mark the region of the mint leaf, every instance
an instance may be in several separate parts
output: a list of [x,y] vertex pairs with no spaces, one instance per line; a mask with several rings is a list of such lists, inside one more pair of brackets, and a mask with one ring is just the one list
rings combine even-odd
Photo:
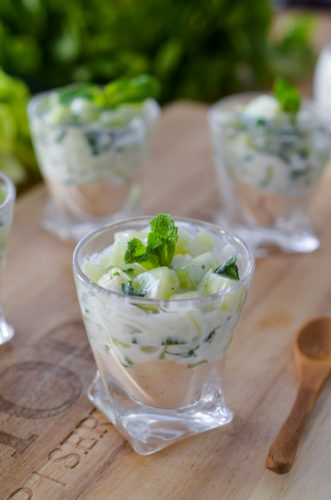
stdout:
[[140,260],[146,253],[146,248],[142,242],[137,238],[132,238],[128,243],[127,249],[125,253],[124,259],[126,263],[140,262]]
[[124,256],[124,260],[126,264],[139,263],[147,269],[152,269],[160,265],[157,256],[150,252],[138,238],[134,238],[128,242],[128,245]]
[[240,280],[239,275],[238,268],[236,264],[236,257],[235,255],[230,258],[223,264],[218,267],[215,271],[216,274],[229,278],[233,280]]
[[97,86],[86,83],[82,83],[84,84],[79,84],[63,88],[59,90],[58,98],[60,103],[64,105],[68,105],[76,98],[80,98],[93,99],[101,93],[101,92]]
[[299,110],[301,105],[301,96],[297,89],[293,86],[286,80],[282,78],[278,78],[275,82],[273,89],[273,92],[276,98],[279,102],[283,111],[290,113],[296,114]]
[[170,267],[174,253],[176,244],[178,237],[178,229],[169,215],[164,214],[160,214],[150,221],[151,230],[148,236],[148,244],[147,249],[154,254],[157,255],[161,266],[165,266]]
[[159,84],[157,79],[149,75],[143,74],[131,79],[124,78],[115,80],[105,86],[102,96],[98,98],[99,103],[104,106],[114,107],[124,103],[136,103],[141,102],[150,97],[155,97],[159,91]]
[[176,243],[178,238],[178,229],[169,215],[164,214],[160,214],[150,221],[150,227],[151,229],[147,241],[147,249],[145,246],[138,238],[134,238],[128,242],[127,249],[124,256],[124,261],[128,264],[137,262],[147,269],[151,269],[162,266],[170,267],[175,250]]

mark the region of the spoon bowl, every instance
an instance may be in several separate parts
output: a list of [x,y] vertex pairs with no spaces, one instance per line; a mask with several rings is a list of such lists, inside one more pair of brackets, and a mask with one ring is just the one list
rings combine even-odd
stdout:
[[318,318],[307,323],[297,334],[295,342],[295,348],[298,354],[311,360],[331,362],[331,318]]

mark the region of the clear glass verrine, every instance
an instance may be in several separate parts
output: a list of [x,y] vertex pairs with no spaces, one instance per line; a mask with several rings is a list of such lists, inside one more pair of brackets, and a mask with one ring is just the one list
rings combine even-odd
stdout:
[[139,184],[140,177],[148,159],[155,126],[160,114],[160,108],[155,100],[148,99],[138,105],[121,106],[118,110],[107,110],[88,121],[81,123],[49,123],[45,118],[45,109],[52,109],[54,96],[63,89],[54,89],[33,97],[28,106],[28,113],[33,141],[40,168],[47,185],[51,198],[47,206],[46,214],[42,226],[63,239],[79,239],[88,232],[114,220],[136,214],[139,210],[140,195]]
[[244,303],[254,267],[253,257],[243,242],[214,225],[189,219],[175,218],[176,225],[193,235],[202,230],[209,232],[217,241],[216,253],[226,245],[232,245],[236,253],[240,277],[232,286],[220,293],[188,299],[159,300],[116,293],[102,287],[91,281],[84,272],[84,263],[92,256],[101,252],[112,244],[117,232],[146,230],[150,218],[136,218],[109,225],[86,236],[76,247],[73,258],[73,268],[79,301],[87,333],[96,362],[98,371],[88,393],[90,399],[118,428],[136,451],[141,454],[149,454],[163,448],[184,437],[226,424],[232,420],[232,413],[225,405],[221,383],[223,359],[231,340]]
[[221,223],[243,238],[254,250],[257,256],[264,256],[275,246],[287,252],[311,252],[319,246],[319,241],[312,228],[308,212],[314,191],[329,158],[331,141],[330,119],[310,102],[305,100],[295,120],[277,120],[263,123],[265,120],[241,120],[240,109],[259,95],[255,93],[248,93],[231,96],[223,99],[210,108],[208,116],[214,154],[214,162],[225,210],[217,216],[217,221]]
[[[14,211],[15,198],[16,194],[15,187],[12,181],[4,174],[0,172],[0,274],[2,274],[2,270],[5,260],[9,237]],[[14,334],[14,330],[12,326],[7,323],[0,304],[0,345],[10,340]]]

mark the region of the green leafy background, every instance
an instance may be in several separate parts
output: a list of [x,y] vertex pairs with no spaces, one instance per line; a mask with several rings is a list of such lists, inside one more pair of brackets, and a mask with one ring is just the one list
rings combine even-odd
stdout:
[[[29,89],[32,93],[77,81],[104,83],[118,77],[150,73],[158,77],[161,83],[160,103],[180,98],[194,99],[212,102],[224,95],[247,89],[258,89],[270,86],[275,74],[298,80],[310,68],[314,56],[311,41],[313,23],[310,17],[304,16],[290,21],[279,31],[273,29],[274,14],[269,0],[258,0],[251,2],[242,0],[0,0],[0,66],[11,76],[22,79],[28,87],[13,96],[0,94],[0,169],[12,170],[17,183],[37,179],[36,165],[31,152],[26,120],[22,116]],[[0,89],[9,84],[4,75],[0,74]],[[15,131],[9,129],[15,123]],[[24,164],[24,170],[17,165]]]

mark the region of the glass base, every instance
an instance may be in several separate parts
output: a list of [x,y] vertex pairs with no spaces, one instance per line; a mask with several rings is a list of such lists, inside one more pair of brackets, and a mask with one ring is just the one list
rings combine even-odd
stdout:
[[6,322],[5,318],[3,316],[1,317],[0,318],[0,345],[1,345],[9,341],[13,338],[15,331],[14,333],[14,328]]
[[90,400],[119,430],[126,438],[137,453],[143,455],[148,455],[158,451],[174,443],[179,440],[229,423],[233,419],[233,414],[225,405],[223,396],[218,387],[205,387],[203,397],[195,404],[177,409],[161,409],[143,404],[130,398],[126,392],[114,383],[111,388],[111,395],[107,392],[98,371],[88,391],[88,396]]
[[304,231],[290,234],[282,233],[281,231],[264,229],[258,228],[258,229],[242,227],[236,227],[234,233],[244,240],[254,253],[256,257],[262,258],[272,253],[275,253],[275,247],[287,253],[309,253],[315,251],[320,245],[319,240],[313,232]]
[[78,241],[84,236],[90,232],[95,230],[107,224],[115,221],[133,216],[138,216],[142,214],[139,207],[140,199],[140,191],[137,187],[133,189],[128,202],[121,211],[112,214],[106,217],[90,219],[83,221],[75,221],[58,212],[52,200],[49,199],[46,206],[44,217],[41,224],[42,228],[48,231],[63,240],[70,240],[72,239]]
[[216,217],[216,222],[223,227],[227,229],[231,228],[232,232],[241,238],[250,248],[256,257],[263,258],[280,250],[287,253],[311,253],[320,247],[320,241],[314,233],[308,219],[302,226],[302,228],[288,226],[280,224],[274,227],[259,226],[254,224],[250,225],[241,225],[229,222],[223,214]]

